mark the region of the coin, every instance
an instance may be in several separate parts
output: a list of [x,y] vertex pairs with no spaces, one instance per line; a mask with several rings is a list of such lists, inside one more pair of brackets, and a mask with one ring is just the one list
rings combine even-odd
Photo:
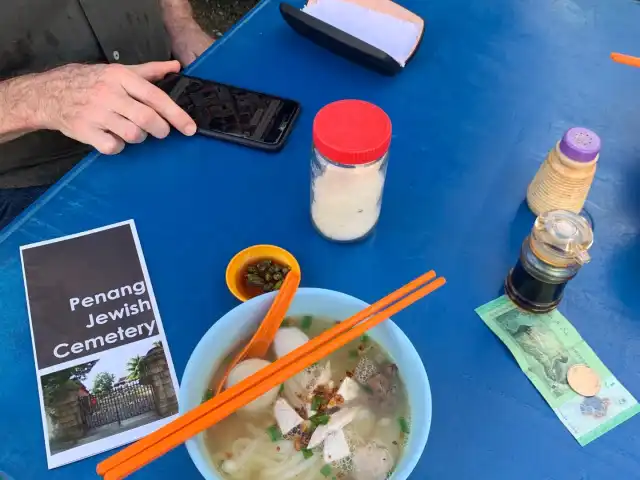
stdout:
[[587,397],[594,397],[600,390],[601,386],[601,382],[595,371],[586,365],[582,364],[575,364],[568,369],[567,376],[567,381],[570,387],[578,394]]

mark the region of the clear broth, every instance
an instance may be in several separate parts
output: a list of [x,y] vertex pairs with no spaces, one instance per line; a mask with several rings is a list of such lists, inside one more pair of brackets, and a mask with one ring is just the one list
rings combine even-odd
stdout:
[[[257,415],[243,412],[235,413],[207,430],[204,435],[204,441],[212,462],[221,478],[228,480],[272,480],[263,470],[235,474],[224,473],[221,467],[225,460],[237,458],[238,438],[254,439],[259,434],[264,433],[276,423],[272,407]],[[367,404],[377,425],[382,423],[382,419],[391,419],[391,435],[394,439],[390,448],[396,465],[401,457],[409,435],[410,410],[401,372],[397,372],[397,387],[393,394],[397,399],[394,408],[377,406],[376,402]],[[328,356],[319,364],[324,365],[327,361],[331,362],[332,379],[338,386],[348,372],[353,373],[363,355],[379,364],[393,364],[393,360],[378,343],[366,336],[356,341],[352,342]],[[366,478],[349,471],[344,465],[331,465],[330,474],[323,461],[322,448],[312,450],[318,462],[315,475],[310,471],[292,477],[277,475],[273,479],[302,480],[362,480]],[[301,316],[286,318],[283,326],[299,327],[309,338],[313,338],[337,324],[334,320],[320,317]],[[284,451],[289,447],[281,441],[274,441],[270,444],[260,443],[265,448],[272,448],[268,455],[274,455],[282,449],[284,457],[304,454],[296,450],[287,455]],[[230,360],[226,360],[220,367],[211,379],[210,388],[214,389],[224,372]],[[271,349],[266,360],[273,361],[277,358]],[[235,351],[225,357],[229,359],[234,358]],[[396,439],[393,428],[397,430],[398,434]]]

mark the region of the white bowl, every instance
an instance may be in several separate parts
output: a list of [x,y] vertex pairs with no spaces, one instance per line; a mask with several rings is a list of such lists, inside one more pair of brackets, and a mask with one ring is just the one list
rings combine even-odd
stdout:
[[[189,360],[182,379],[179,394],[180,414],[184,413],[198,406],[207,388],[210,378],[230,352],[240,341],[247,338],[265,316],[275,294],[269,293],[252,299],[237,306],[214,324],[198,343]],[[387,351],[396,363],[407,390],[411,414],[411,430],[408,443],[391,479],[404,480],[408,478],[423,452],[429,434],[432,412],[432,401],[428,378],[423,364],[413,345],[396,324],[387,320],[370,331],[369,335]],[[290,316],[309,314],[339,320],[346,319],[369,305],[354,297],[335,291],[312,288],[300,288],[297,293],[288,312]],[[190,456],[203,477],[208,480],[222,480],[212,463],[204,445],[203,439],[200,435],[187,441],[186,445]]]

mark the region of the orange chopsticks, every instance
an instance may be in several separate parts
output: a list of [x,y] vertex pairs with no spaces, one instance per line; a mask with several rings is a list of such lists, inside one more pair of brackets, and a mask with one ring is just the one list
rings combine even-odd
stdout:
[[613,52],[615,53],[611,53],[611,59],[618,63],[640,68],[640,58],[624,54]]
[[97,472],[107,480],[119,480],[129,475],[237,410],[321,359],[350,342],[358,338],[371,328],[444,285],[447,281],[441,277],[430,283],[435,277],[435,272],[431,271],[416,279],[353,316],[332,328],[238,384],[228,389],[153,433],[102,462],[97,466]]

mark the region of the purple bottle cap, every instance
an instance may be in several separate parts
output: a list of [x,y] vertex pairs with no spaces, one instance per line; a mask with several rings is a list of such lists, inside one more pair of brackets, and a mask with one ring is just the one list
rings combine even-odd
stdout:
[[600,151],[601,145],[601,141],[598,135],[594,132],[588,129],[579,127],[575,127],[568,130],[563,137],[559,146],[561,152],[571,160],[581,162],[590,162],[596,158]]

